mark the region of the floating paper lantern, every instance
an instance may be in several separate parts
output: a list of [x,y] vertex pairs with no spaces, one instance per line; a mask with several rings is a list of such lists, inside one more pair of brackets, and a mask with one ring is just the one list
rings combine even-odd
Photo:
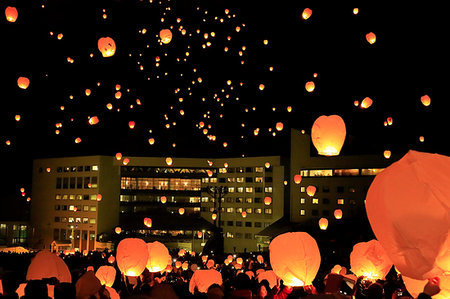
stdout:
[[166,268],[166,266],[170,263],[171,257],[167,248],[165,245],[157,241],[149,243],[147,243],[148,260],[146,265],[147,269],[151,272],[159,272]]
[[78,137],[73,141],[77,144],[79,143],[83,140],[79,137]]
[[92,95],[91,94],[91,90],[90,89],[86,89],[85,91],[85,95],[88,96]]
[[172,33],[170,29],[164,29],[160,31],[159,35],[162,43],[167,44],[171,42],[172,38]]
[[90,125],[93,125],[98,124],[99,120],[97,116],[92,116],[94,117],[90,117],[88,121]]
[[272,202],[272,198],[267,196],[267,197],[264,198],[264,204],[266,205],[270,205]]
[[387,119],[387,123],[388,125],[392,125],[393,123],[393,118],[392,117],[388,117]]
[[160,200],[161,202],[161,203],[165,204],[167,201],[167,197],[165,196],[161,196]]
[[278,131],[282,131],[284,126],[282,122],[278,122],[277,124],[276,122],[276,130]]
[[306,188],[306,192],[310,197],[311,195],[311,197],[315,195],[317,188],[314,186],[311,185]]
[[210,269],[206,270],[196,270],[193,274],[190,280],[189,285],[189,290],[193,295],[196,290],[201,293],[207,293],[209,286],[215,284],[222,285],[222,277],[221,273],[214,269]]
[[421,101],[424,106],[429,106],[431,103],[431,98],[427,95],[425,95],[421,97]]
[[295,184],[300,184],[302,180],[302,176],[299,174],[298,174],[294,176],[294,180]]
[[183,256],[186,254],[186,250],[184,249],[180,249],[178,253],[178,256],[182,257]]
[[312,141],[320,156],[321,155],[330,156],[334,156],[339,155],[341,149],[345,140],[346,134],[346,128],[345,124],[343,120],[340,116],[336,115],[327,116],[323,115],[316,119],[312,127],[311,136]]
[[326,218],[323,218],[319,219],[318,223],[321,230],[326,230],[328,226],[328,220]]
[[343,213],[341,209],[337,209],[334,211],[334,215],[336,219],[342,219]]
[[17,7],[12,7],[8,6],[5,10],[5,15],[8,22],[12,22],[12,23],[16,21],[18,17],[18,12],[16,8]]
[[213,221],[217,219],[217,213],[212,213],[211,217]]
[[98,40],[98,48],[100,52],[101,52],[103,57],[110,57],[114,55],[116,50],[116,45],[113,39],[109,37],[103,37]]
[[30,80],[26,77],[19,77],[17,81],[18,87],[22,89],[27,89],[30,83]]
[[308,8],[305,8],[302,13],[302,19],[307,20],[312,14],[312,10]]
[[179,208],[178,211],[180,215],[183,215],[185,213],[185,209],[183,208]]
[[[366,199],[366,210],[370,223],[375,235],[398,270],[405,276],[418,280],[422,280],[435,277],[444,277],[450,270],[450,253],[449,246],[450,242],[448,214],[448,195],[450,191],[450,157],[436,154],[409,151],[405,156],[385,169],[375,177],[368,191]],[[450,291],[450,282],[447,286],[441,284],[441,288]]]
[[214,268],[215,264],[214,260],[213,259],[209,259],[206,264],[206,268],[209,269],[210,269]]
[[262,255],[259,255],[257,256],[257,260],[259,263],[263,263],[264,261],[264,259]]
[[155,139],[153,138],[149,138],[148,141],[150,145],[153,145],[155,143]]
[[175,268],[177,269],[181,268],[182,264],[181,261],[176,261],[175,264]]
[[267,169],[271,167],[271,164],[268,162],[265,163],[265,168],[267,168]]
[[197,236],[199,239],[202,238],[203,234],[201,231],[198,231],[197,234]]
[[63,260],[55,254],[48,251],[43,250],[38,252],[31,262],[28,268],[26,276],[26,281],[35,280],[40,280],[45,278],[49,278],[56,277],[60,283],[71,283],[72,281],[70,272],[67,266]]
[[135,126],[135,122],[133,121],[129,121],[128,125],[130,129],[134,129]]
[[124,165],[128,165],[130,161],[130,159],[128,158],[124,158],[122,164]]
[[16,121],[20,121],[21,117],[20,115],[15,115],[15,119]]
[[170,166],[174,163],[173,162],[172,158],[168,157],[165,159],[166,164],[169,166]]
[[97,194],[96,196],[96,200],[99,201],[103,200],[102,199],[102,195],[101,194]]
[[424,136],[420,136],[419,139],[420,142],[424,142]]
[[386,159],[389,159],[391,156],[391,151],[387,150],[385,150],[383,154]]
[[247,212],[245,211],[244,210],[241,214],[243,218],[246,218],[247,216]]
[[144,225],[149,228],[153,227],[152,226],[152,222],[151,218],[146,217],[145,219],[144,217]]
[[271,266],[276,275],[282,279],[285,285],[292,286],[300,286],[311,285],[313,280],[315,277],[319,268],[321,260],[319,249],[315,239],[305,232],[291,232],[279,235],[273,239],[269,246]]
[[374,44],[376,41],[376,36],[373,32],[369,32],[371,33],[366,34],[366,39],[368,43],[369,41],[369,44]]
[[116,255],[117,266],[124,275],[129,276],[139,276],[144,270],[147,264],[149,257],[149,253],[147,245],[142,239],[134,238],[127,238],[120,241],[117,248]]
[[189,266],[189,263],[188,262],[184,262],[181,267],[183,271],[184,271],[188,270]]
[[240,257],[239,256],[236,260],[236,263],[239,264],[243,264],[243,259]]
[[111,288],[114,283],[116,275],[116,271],[114,267],[110,266],[100,266],[96,272],[95,275],[99,280],[102,285],[105,285]]
[[265,85],[264,84],[261,84],[260,83],[259,88],[261,91],[265,89]]
[[117,152],[115,156],[116,160],[121,160],[122,159],[122,155],[120,152],[118,154]]
[[371,98],[367,97],[366,98],[365,97],[361,103],[360,107],[366,109],[370,107],[372,105],[373,101]]
[[362,242],[355,244],[352,251],[350,255],[350,262],[351,270],[357,277],[363,276],[368,279],[374,280],[379,279],[384,279],[385,275],[388,273],[392,266],[392,263],[385,251],[381,245],[377,240],[372,240],[368,242]]
[[118,234],[120,234],[122,231],[121,227],[116,227],[115,229],[115,233]]
[[315,88],[315,83],[312,81],[308,81],[305,85],[305,89],[309,92],[313,92]]

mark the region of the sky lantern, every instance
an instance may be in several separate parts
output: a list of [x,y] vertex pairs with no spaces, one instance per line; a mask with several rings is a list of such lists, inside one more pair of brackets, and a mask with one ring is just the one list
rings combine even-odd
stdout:
[[98,40],[98,48],[100,52],[101,52],[103,57],[110,57],[114,55],[116,50],[116,45],[113,39],[109,37],[103,37]]
[[328,226],[328,222],[327,218],[320,218],[318,222],[319,226],[321,230],[326,230]]
[[172,38],[172,33],[170,29],[162,29],[159,34],[161,41],[163,44],[167,44],[171,42]]
[[276,130],[278,131],[282,131],[284,126],[282,122],[277,122],[276,125]]
[[115,90],[118,91],[121,89],[121,85],[120,84],[116,84],[115,86]]
[[117,152],[115,156],[116,160],[121,160],[122,159],[122,155],[119,151],[118,154]]
[[161,203],[165,204],[167,201],[167,197],[165,196],[161,196],[160,200],[161,202]]
[[188,270],[189,266],[189,264],[186,260],[182,265],[181,267],[183,271],[184,271]]
[[94,117],[90,117],[88,121],[90,125],[93,125],[98,124],[99,120],[97,116],[92,116]]
[[423,105],[425,106],[429,106],[431,103],[431,98],[427,95],[425,95],[420,98]]
[[[366,197],[366,209],[369,221],[376,237],[397,269],[405,276],[418,280],[423,280],[435,277],[441,277],[441,282],[450,270],[449,230],[450,226],[448,219],[448,195],[450,191],[450,157],[441,155],[414,151],[410,150],[406,155],[386,168],[374,178]],[[447,285],[440,284],[442,289],[450,292],[450,280]]]
[[121,227],[117,226],[119,227],[116,227],[114,231],[115,231],[116,234],[120,234],[122,231]]
[[120,270],[124,275],[129,276],[139,276],[144,270],[147,264],[149,257],[149,253],[147,245],[142,239],[134,238],[126,238],[121,240],[117,247],[116,253],[116,257],[117,265]]
[[103,200],[102,199],[102,195],[101,194],[97,194],[96,196],[96,200],[99,201]]
[[246,218],[247,216],[247,212],[245,211],[244,210],[241,214],[243,218]]
[[393,124],[393,118],[392,117],[388,117],[387,119],[387,123],[389,126]]
[[155,143],[155,139],[153,138],[149,138],[148,141],[150,145],[153,145]]
[[149,228],[153,227],[152,226],[152,222],[151,218],[146,217],[145,219],[144,217],[144,225]]
[[264,259],[262,255],[259,255],[257,256],[257,260],[259,263],[263,263],[264,261]]
[[175,268],[177,269],[181,268],[182,264],[181,261],[176,261],[175,264]]
[[343,213],[341,209],[335,209],[334,213],[335,219],[342,219]]
[[376,41],[376,36],[373,32],[369,32],[371,33],[366,34],[366,39],[368,43],[369,41],[369,44],[374,44]]
[[122,93],[119,91],[118,90],[115,94],[115,98],[118,99],[120,99],[122,97]]
[[135,122],[133,121],[129,121],[128,125],[130,129],[134,129],[135,126]]
[[90,89],[86,89],[85,91],[85,95],[88,96],[92,95],[91,94],[91,90]]
[[264,84],[261,84],[260,83],[259,88],[261,91],[265,89],[265,85]]
[[95,275],[99,280],[101,284],[101,285],[105,285],[111,288],[114,283],[116,275],[116,271],[114,267],[110,266],[100,266],[96,272]]
[[315,88],[315,83],[312,81],[308,81],[305,85],[305,89],[309,92],[313,92]]
[[294,183],[296,184],[300,184],[302,180],[302,176],[300,174],[296,174],[294,177]]
[[179,208],[178,211],[180,215],[183,215],[185,213],[185,209],[183,208]]
[[167,248],[165,245],[157,241],[154,242],[146,243],[148,255],[148,259],[146,265],[147,269],[151,272],[159,272],[165,269],[171,259],[171,257]]
[[270,256],[270,262],[273,270],[278,277],[282,279],[285,285],[292,286],[302,286],[311,285],[313,280],[315,277],[319,268],[321,260],[319,249],[316,240],[305,232],[290,232],[288,233],[280,234],[272,240],[269,246]]
[[21,119],[21,115],[17,114],[16,116],[15,114],[15,119],[16,121],[20,121]]
[[383,154],[386,159],[389,159],[391,156],[391,151],[387,150],[385,150]]
[[317,188],[314,186],[313,185],[309,185],[306,189],[306,193],[310,196],[311,196],[311,197],[315,195]]
[[353,10],[353,14],[356,15],[359,13],[359,8],[354,8]]
[[217,219],[217,213],[212,213],[211,217],[213,221]]
[[336,115],[332,115],[328,116],[323,115],[317,118],[312,127],[311,134],[311,139],[319,154],[320,155],[330,156],[334,156],[339,155],[341,149],[345,140],[346,134],[346,128],[345,124],[343,120],[340,116]]
[[302,13],[302,19],[306,20],[309,19],[312,14],[312,10],[308,8],[305,8]]
[[236,261],[237,264],[241,264],[242,266],[243,262],[243,259],[240,257],[239,256],[236,260]]
[[355,107],[358,107],[360,103],[358,102],[360,101],[355,100],[353,103]]
[[16,21],[18,17],[18,12],[16,8],[17,7],[12,7],[8,6],[5,10],[5,15],[8,22],[16,22]]
[[350,255],[350,262],[351,270],[357,277],[363,276],[367,279],[374,280],[380,279],[384,279],[385,276],[389,271],[393,265],[391,261],[385,251],[381,245],[377,240],[374,239],[367,242],[362,242],[355,244],[352,251]]
[[185,255],[186,254],[186,250],[182,248],[181,248],[178,253],[178,256],[181,257]]
[[272,198],[268,196],[267,195],[264,199],[264,204],[266,205],[270,205],[272,202]]
[[199,239],[203,237],[203,232],[202,231],[198,231],[197,234],[197,236]]
[[271,164],[268,162],[265,163],[265,168],[267,168],[267,169],[271,167]]
[[367,97],[366,98],[365,97],[361,103],[360,107],[366,109],[370,107],[372,105],[373,101],[371,98]]
[[173,163],[173,159],[171,157],[167,157],[165,160],[166,164],[169,166],[171,166]]
[[420,142],[424,142],[424,136],[420,136],[419,139]]
[[212,284],[216,284],[221,285],[223,284],[222,277],[221,273],[214,269],[204,269],[196,270],[193,274],[189,282],[189,289],[190,293],[194,294],[195,290],[201,293],[207,293],[208,289]]
[[56,277],[60,283],[71,283],[72,279],[71,274],[67,266],[63,260],[59,256],[49,251],[43,250],[38,252],[32,260],[28,268],[26,276],[26,281],[33,280],[40,280],[45,278],[49,278]]
[[79,137],[77,137],[74,141],[76,144],[81,143],[82,139]]
[[29,87],[30,81],[27,77],[19,77],[17,81],[18,87],[22,89],[27,89]]

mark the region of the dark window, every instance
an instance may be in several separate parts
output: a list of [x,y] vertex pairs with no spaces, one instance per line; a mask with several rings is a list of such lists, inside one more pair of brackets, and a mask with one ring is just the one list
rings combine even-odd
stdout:
[[265,177],[264,180],[265,178],[265,182],[273,182],[273,178],[271,177]]
[[55,240],[59,240],[59,229],[54,229],[54,233],[53,238]]
[[76,172],[77,171],[77,167],[76,166],[72,166],[70,167],[71,171],[72,172]]
[[42,173],[43,172],[43,168],[41,166],[39,169],[39,173]]
[[55,210],[60,210],[60,205],[55,205]]
[[245,180],[246,183],[252,183],[253,181],[253,177],[246,177]]
[[329,186],[323,186],[322,188],[322,192],[326,192],[324,193],[330,192],[330,190]]
[[68,189],[68,185],[69,179],[70,178],[66,177],[64,178],[63,179],[63,184],[62,188],[64,189]]
[[322,198],[323,204],[329,204],[330,202],[331,201],[327,198],[323,198],[323,200]]
[[57,172],[60,173],[64,170],[63,169],[62,167],[57,167]]
[[233,226],[233,221],[227,221],[227,226]]
[[67,205],[62,205],[61,208],[61,210],[66,211],[67,211]]
[[252,233],[245,233],[244,237],[246,238],[244,239],[252,239]]
[[242,221],[236,221],[236,226],[238,227],[242,227]]
[[224,226],[224,221],[221,220],[219,225],[222,226]]
[[262,193],[263,192],[263,188],[261,187],[255,187],[255,193]]
[[246,167],[245,170],[246,173],[252,173],[253,172],[253,168],[251,167]]
[[75,179],[77,178],[73,177],[70,177],[70,181],[69,183],[70,187],[68,188],[72,189],[75,189]]
[[242,203],[243,202],[243,198],[239,197],[237,198],[236,199],[236,203]]
[[62,184],[62,180],[59,176],[57,179],[56,177],[56,189],[61,189]]
[[84,177],[84,189],[88,189],[90,186],[90,177]]
[[228,168],[227,171],[227,173],[235,173],[235,168]]
[[322,213],[323,216],[329,216],[329,210],[323,210]]
[[83,183],[83,178],[81,177],[77,177],[76,180],[76,186],[77,184],[76,188],[78,189],[82,189]]
[[342,186],[338,186],[337,188],[337,192],[339,193],[343,193],[345,190],[346,189]]
[[218,178],[219,183],[225,183],[225,178]]
[[[255,203],[262,203],[262,198],[258,197],[255,197],[254,200]],[[256,187],[255,190],[256,192]]]
[[70,167],[64,167],[64,172],[69,172],[70,171]]
[[83,200],[89,200],[89,195],[85,195],[87,194],[83,195]]
[[60,222],[60,217],[54,217],[54,221],[56,222]]
[[245,222],[245,227],[252,227],[252,222]]
[[91,171],[91,166],[84,166],[84,171],[88,171],[86,172]]
[[201,212],[207,212],[209,209],[206,207],[201,207]]
[[77,172],[82,172],[83,170],[83,166],[78,166],[77,168]]
[[319,211],[317,209],[313,209],[312,212],[312,216],[318,216],[319,215]]
[[265,172],[272,172],[273,170],[271,165],[269,168],[266,168]]
[[253,226],[257,227],[261,227],[262,225],[262,223],[260,222],[255,222],[255,225]]

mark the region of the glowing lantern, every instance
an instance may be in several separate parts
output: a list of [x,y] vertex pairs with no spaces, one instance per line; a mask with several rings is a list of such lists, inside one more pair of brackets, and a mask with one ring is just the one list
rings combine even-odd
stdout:
[[309,92],[313,92],[315,88],[315,83],[312,81],[308,81],[305,85],[305,89]]
[[282,279],[285,285],[292,286],[300,286],[311,285],[313,280],[315,277],[319,268],[321,260],[319,249],[315,239],[305,232],[291,232],[279,235],[273,239],[269,246],[271,266],[276,275]]
[[450,180],[448,174],[450,170],[450,157],[434,154],[409,151],[405,156],[385,169],[375,177],[368,191],[366,199],[366,210],[373,231],[389,257],[403,276],[418,280],[424,280],[436,277],[441,279],[440,289],[442,294],[450,294],[450,283],[448,276],[450,269],[450,253],[449,249],[450,237],[448,233],[450,226],[448,219],[448,195],[450,191]]
[[211,170],[207,170],[207,173],[208,177],[212,177],[213,175],[213,171]]
[[79,137],[77,137],[74,142],[77,144],[81,142],[83,140]]
[[377,240],[372,240],[368,242],[363,242],[355,244],[352,251],[350,255],[350,262],[351,270],[357,277],[363,276],[369,279],[384,279],[385,276],[389,271],[392,266],[392,263],[389,258],[385,251],[381,245]]
[[144,217],[144,225],[149,228],[153,227],[152,226],[152,222],[151,218],[146,217],[145,219]]
[[319,155],[332,156],[340,155],[339,154],[344,142],[346,135],[346,128],[345,124],[343,120],[340,116],[336,115],[327,116],[323,115],[316,119],[312,127],[311,135],[312,141],[314,145],[318,151]]
[[421,101],[424,106],[429,106],[431,103],[431,98],[427,95],[425,95],[421,97]]
[[149,138],[148,141],[150,145],[153,145],[155,143],[155,139],[153,138]]
[[326,230],[328,226],[328,220],[325,218],[321,218],[318,223],[321,230]]
[[341,209],[337,209],[334,211],[334,215],[336,219],[341,219],[343,215],[343,213]]
[[189,285],[189,290],[193,295],[196,288],[200,293],[207,293],[208,288],[213,284],[223,285],[222,284],[222,274],[216,270],[214,269],[209,269],[205,270],[198,270],[194,272],[190,280]]
[[359,106],[359,101],[355,100],[353,104],[355,105],[353,106],[357,106],[355,107]]
[[240,257],[239,256],[236,260],[236,261],[237,264],[241,264],[242,266],[243,262],[243,259]]
[[16,121],[20,121],[21,117],[20,115],[15,115],[15,119]]
[[165,196],[161,196],[160,200],[161,202],[161,203],[165,204],[167,201],[167,197]]
[[129,276],[139,276],[144,270],[146,266],[149,259],[149,251],[146,243],[142,239],[134,238],[127,238],[120,241],[117,248],[116,255],[117,266],[124,275]]
[[166,164],[169,166],[170,166],[174,163],[173,162],[172,158],[168,157],[165,159]]
[[205,263],[206,263],[208,256],[202,256],[202,262]]
[[294,180],[295,184],[300,184],[302,180],[302,176],[299,174],[298,174],[294,176]]
[[359,8],[354,8],[353,10],[353,14],[357,15],[359,12]]
[[228,259],[225,259],[224,262],[225,266],[227,266],[232,262]]
[[26,77],[19,77],[17,81],[18,87],[22,89],[27,89],[30,83],[30,80]]
[[95,275],[99,280],[101,284],[110,287],[114,284],[116,273],[116,271],[114,267],[110,266],[100,266],[96,272]]
[[245,211],[244,210],[241,214],[243,218],[246,218],[247,216],[247,212]]
[[385,158],[388,159],[389,159],[391,155],[391,151],[387,150],[385,150],[384,153],[383,152]]
[[97,116],[92,116],[94,117],[90,117],[88,121],[90,125],[94,125],[98,123],[99,121],[99,120]]
[[16,8],[8,6],[5,10],[5,15],[8,22],[15,22],[17,20],[18,16],[18,12]]
[[272,198],[270,197],[265,197],[264,200],[264,204],[266,205],[270,205],[272,202]]
[[159,35],[162,43],[167,44],[171,42],[172,38],[172,33],[170,29],[164,29],[160,31]]
[[392,125],[393,124],[393,120],[392,117],[388,117],[387,119],[387,123],[388,125]]
[[371,33],[366,34],[366,39],[370,44],[374,44],[376,41],[376,36],[373,32],[369,32]]
[[288,106],[287,109],[288,112],[291,112],[292,110],[292,106]]
[[[403,280],[407,290],[414,298],[417,298],[422,291],[423,293],[424,287],[428,282],[428,280],[418,280],[410,278],[406,276],[402,275],[402,280]],[[450,285],[450,279],[447,275],[440,278],[439,277],[440,283],[439,282],[440,286],[441,289],[439,293],[431,297],[434,299],[446,299],[450,298],[450,292],[448,287],[446,287],[446,286]]]
[[420,136],[419,139],[420,142],[424,142],[424,136]]
[[259,263],[263,263],[264,261],[264,259],[262,255],[259,255],[257,256],[257,260]]
[[183,215],[185,213],[185,209],[183,208],[179,208],[178,211],[180,215]]
[[85,91],[85,95],[88,96],[92,95],[91,94],[91,90],[90,89],[86,89]]
[[45,278],[49,278],[56,277],[60,283],[71,283],[72,281],[70,272],[67,266],[63,260],[55,254],[48,251],[43,250],[38,252],[31,262],[28,268],[26,276],[26,281],[33,280],[40,280]]
[[99,201],[103,200],[102,199],[102,195],[101,194],[97,194],[96,196],[96,200]]
[[103,37],[98,40],[98,48],[100,52],[101,52],[103,57],[110,57],[114,55],[116,50],[116,45],[113,39],[109,37]]
[[365,97],[361,103],[360,107],[366,109],[370,107],[372,105],[373,101],[371,98],[367,97],[366,98]]
[[178,256],[182,257],[183,256],[186,254],[186,250],[184,249],[180,249],[178,253]]
[[170,263],[171,257],[167,248],[165,245],[157,241],[149,243],[147,243],[148,260],[146,265],[147,269],[151,272],[159,272],[166,268],[166,266]]
[[268,161],[267,163],[266,161],[265,166],[267,169],[271,167],[271,165]]
[[135,122],[133,121],[129,121],[128,125],[130,129],[134,129],[135,126]]
[[283,127],[283,123],[282,122],[278,122],[277,124],[276,122],[276,130],[278,131],[282,131],[284,126]]
[[115,258],[112,254],[110,257],[109,255],[108,261],[111,265],[112,264],[115,262]]
[[184,271],[188,270],[189,266],[189,263],[188,262],[184,262],[181,267],[183,271],[184,269]]
[[181,268],[182,264],[181,261],[176,261],[175,264],[175,268],[177,269]]
[[216,220],[217,218],[217,213],[212,213],[211,218],[213,219],[211,220]]
[[314,186],[311,185],[306,188],[306,192],[310,197],[311,195],[311,197],[315,195],[317,188]]
[[206,268],[208,269],[212,269],[214,267],[215,263],[213,259],[209,259],[206,264]]
[[115,98],[118,99],[120,99],[122,97],[122,93],[119,91],[118,90],[115,94]]
[[202,238],[203,234],[201,231],[198,231],[197,236],[198,238]]
[[306,20],[312,15],[312,10],[308,8],[305,8],[302,13],[302,17],[305,21]]
[[264,84],[260,84],[259,87],[259,88],[261,91],[264,90],[265,86]]
[[115,233],[118,234],[120,234],[122,231],[121,227],[116,227],[115,229]]

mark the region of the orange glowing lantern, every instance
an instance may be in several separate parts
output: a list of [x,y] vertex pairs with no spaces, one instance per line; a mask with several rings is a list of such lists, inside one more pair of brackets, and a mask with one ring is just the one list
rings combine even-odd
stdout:
[[139,276],[144,270],[147,264],[149,257],[149,253],[147,245],[142,239],[134,238],[127,238],[120,241],[117,248],[116,255],[117,266],[124,275],[129,276]]
[[243,218],[246,218],[247,216],[247,212],[245,211],[244,210],[241,214]]
[[210,269],[214,268],[215,264],[214,260],[213,259],[209,259],[206,264],[206,268],[209,269]]
[[392,263],[389,258],[385,251],[381,245],[377,240],[371,240],[368,242],[361,242],[354,245],[353,250],[350,255],[350,262],[351,270],[357,277],[363,276],[368,279],[372,280],[380,279],[384,279],[385,275],[388,273],[392,266]]
[[315,195],[317,188],[314,186],[311,185],[306,188],[306,192],[310,197],[311,195],[311,197]]
[[135,126],[135,122],[133,121],[129,121],[128,125],[130,129],[134,129]]
[[45,278],[49,278],[56,277],[60,283],[72,283],[72,279],[71,274],[67,266],[63,260],[55,254],[49,251],[43,250],[38,252],[32,260],[28,268],[26,275],[26,280],[40,280]]
[[19,114],[17,115],[15,115],[15,119],[16,121],[20,121],[21,117]]
[[425,95],[420,98],[423,105],[425,106],[429,106],[431,103],[431,98],[427,95]]
[[175,268],[177,269],[181,268],[182,264],[181,261],[176,261],[175,264]]
[[27,89],[29,87],[30,81],[27,77],[19,77],[17,81],[18,87],[22,89]]
[[271,164],[268,162],[267,162],[263,165],[265,165],[265,169],[266,167],[267,169],[271,167]]
[[102,195],[101,194],[97,194],[96,196],[96,200],[99,201],[103,200],[102,199]]
[[112,264],[115,262],[115,257],[112,255],[108,257],[108,261],[111,265]]
[[312,81],[308,81],[305,85],[305,89],[309,92],[313,92],[315,88],[315,83]]
[[116,227],[115,229],[115,233],[118,234],[120,234],[122,231],[121,227]]
[[101,52],[103,57],[110,57],[114,55],[116,50],[116,45],[113,39],[109,37],[103,37],[98,40],[98,48],[100,52]]
[[91,94],[91,90],[90,89],[86,89],[85,91],[85,95],[88,96],[92,95]]
[[241,264],[242,266],[243,262],[243,259],[240,257],[239,256],[236,260],[236,261],[237,264]]
[[373,32],[369,32],[371,33],[366,34],[366,39],[368,43],[369,41],[369,44],[374,44],[376,41],[376,36]]
[[424,142],[424,136],[420,136],[419,139],[420,142]]
[[258,255],[257,257],[257,261],[262,264],[263,262],[264,264],[264,259],[262,255]]
[[101,285],[105,285],[111,288],[114,283],[116,275],[116,271],[114,267],[110,266],[100,266],[96,272],[95,275],[99,280],[101,284]]
[[165,196],[161,196],[160,200],[161,202],[161,203],[165,204],[167,201],[167,197]]
[[365,97],[361,103],[360,107],[366,109],[370,107],[372,105],[373,101],[371,98],[367,97],[366,98]]
[[294,177],[294,183],[296,184],[300,184],[302,180],[302,176],[300,174],[296,174]]
[[334,215],[336,219],[342,219],[343,213],[341,209],[337,209],[334,211]]
[[305,232],[291,232],[279,235],[273,239],[269,246],[271,266],[276,275],[283,280],[284,284],[290,286],[302,286],[311,285],[313,280],[315,277],[319,268],[321,260],[319,249],[315,239]]
[[196,270],[193,274],[190,280],[189,285],[189,290],[193,295],[196,290],[201,293],[207,293],[208,289],[212,284],[216,284],[221,285],[223,284],[222,277],[221,273],[214,269],[209,269],[205,270]]
[[328,220],[325,218],[321,218],[318,223],[321,230],[326,230],[328,226]]
[[389,159],[391,156],[391,151],[387,150],[385,150],[383,154],[386,159]]
[[159,35],[162,43],[167,44],[171,42],[172,38],[172,33],[170,29],[164,29],[160,31]]
[[217,213],[212,213],[211,218],[213,219],[211,220],[216,220],[217,218]]
[[312,14],[312,10],[308,8],[305,8],[302,13],[302,19],[306,20],[309,19]]
[[278,131],[282,131],[284,126],[282,122],[277,122],[276,125],[276,130]]
[[8,6],[5,10],[5,15],[8,22],[12,22],[12,23],[16,21],[18,17],[18,12],[16,8]]
[[173,163],[173,159],[171,157],[167,157],[165,160],[166,164],[169,166],[171,166]]
[[312,141],[317,150],[320,155],[330,156],[334,156],[339,155],[341,149],[345,140],[346,134],[346,128],[345,124],[343,120],[340,116],[336,115],[327,116],[323,115],[316,119],[312,127],[311,135]]
[[267,196],[267,197],[264,198],[264,204],[266,205],[270,205],[272,202],[272,198]]
[[122,97],[122,93],[119,91],[118,90],[115,94],[115,98],[118,99],[120,99]]
[[260,83],[259,88],[261,91],[265,89],[265,85],[264,84],[261,84]]
[[153,138],[149,138],[148,141],[150,145],[153,145],[155,143],[155,139]]
[[97,116],[92,116],[94,117],[90,117],[88,121],[90,125],[93,125],[98,124],[99,120]]
[[387,119],[387,123],[388,125],[392,125],[393,123],[393,118],[392,117],[388,117]]
[[204,237],[203,236],[203,235],[202,231],[198,231],[197,233],[197,237],[200,238]]
[[179,256],[181,257],[185,255],[186,254],[186,250],[182,248],[182,249],[179,250],[178,255]]
[[188,270],[189,266],[189,263],[188,262],[184,262],[181,267],[183,271],[184,271]]
[[171,257],[167,248],[165,245],[157,241],[149,243],[147,243],[148,260],[146,265],[147,269],[151,272],[159,272],[166,268],[166,266],[171,262]]
[[122,155],[120,152],[118,154],[117,152],[115,156],[116,160],[121,160],[122,159]]
[[83,140],[79,137],[77,137],[74,142],[77,144],[81,142]]
[[151,218],[146,217],[145,219],[144,217],[144,225],[149,228],[153,227],[152,226],[152,222]]

